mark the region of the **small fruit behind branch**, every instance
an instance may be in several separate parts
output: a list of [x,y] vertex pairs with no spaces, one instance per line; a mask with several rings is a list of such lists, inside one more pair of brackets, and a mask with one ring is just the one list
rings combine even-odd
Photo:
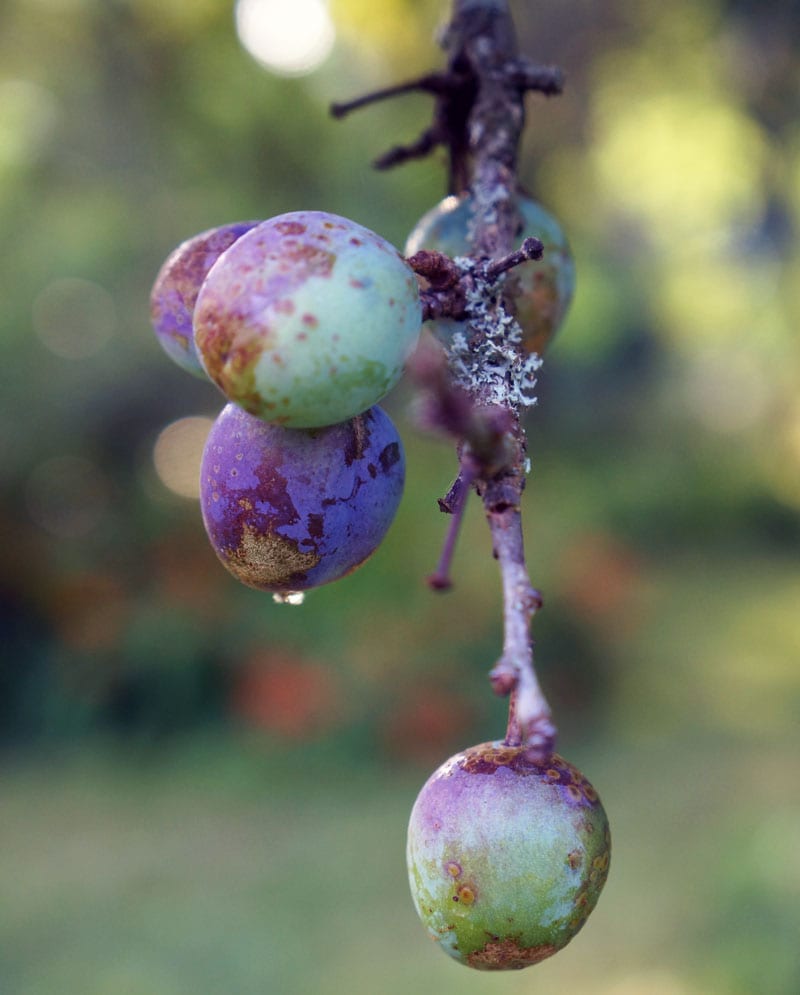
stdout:
[[207,376],[194,343],[192,318],[198,294],[207,274],[220,255],[244,234],[256,226],[260,222],[250,221],[229,224],[203,232],[181,243],[170,255],[161,267],[151,293],[151,320],[158,340],[165,351],[182,369],[203,379]]
[[356,568],[375,551],[392,522],[401,497],[404,480],[404,456],[401,441],[391,419],[377,406],[348,421],[317,430],[288,429],[262,421],[231,403],[225,407],[209,433],[201,464],[201,508],[205,527],[214,550],[227,569],[245,585],[278,593],[302,591],[338,579]]
[[379,235],[347,219],[320,211],[299,211],[271,218],[243,236],[214,264],[201,289],[194,314],[194,340],[208,374],[229,399],[263,420],[294,428],[328,426],[356,416],[378,402],[399,380],[405,363],[418,338],[421,326],[421,305],[416,277],[397,250]]
[[478,745],[452,757],[431,776],[417,798],[409,823],[407,854],[411,891],[417,911],[432,937],[458,962],[482,970],[516,969],[535,964],[563,948],[580,929],[596,904],[609,869],[610,837],[606,814],[593,787],[576,768],[554,753],[546,763],[537,763],[528,758],[525,747],[510,747],[498,742]]
[[[544,246],[543,257],[525,262],[511,270],[505,277],[505,290],[522,330],[525,352],[542,354],[563,321],[574,292],[575,273],[572,255],[560,225],[540,204],[523,194],[517,194],[516,201],[519,217],[518,242],[530,237],[538,239]],[[405,255],[411,256],[423,249],[441,252],[453,258],[470,254],[470,229],[473,222],[474,200],[470,194],[460,197],[448,196],[421,218],[409,236],[405,248]],[[438,320],[428,323],[436,337],[446,343],[459,326],[457,321]]]

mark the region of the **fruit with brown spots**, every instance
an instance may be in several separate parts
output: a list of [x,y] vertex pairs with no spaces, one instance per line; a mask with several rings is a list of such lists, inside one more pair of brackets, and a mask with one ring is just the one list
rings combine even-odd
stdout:
[[[536,237],[544,244],[542,259],[528,261],[509,271],[504,280],[504,291],[522,330],[522,344],[527,352],[542,354],[563,321],[574,292],[575,276],[573,257],[562,230],[555,218],[534,200],[520,193],[515,197],[518,215],[517,246],[527,237]],[[439,251],[452,257],[470,255],[469,234],[474,207],[472,195],[447,197],[421,218],[408,238],[405,249],[406,255],[410,256],[423,249]],[[443,319],[427,323],[435,335],[445,342],[462,326],[460,322]]]
[[254,588],[281,593],[304,590],[338,579],[356,568],[372,554],[390,526],[399,503],[404,481],[404,454],[394,424],[378,406],[348,421],[316,430],[289,429],[260,420],[231,403],[221,412],[208,437],[201,464],[201,508],[205,527],[214,550],[227,569],[242,582]]
[[220,255],[244,234],[257,225],[257,220],[229,224],[203,232],[185,241],[172,252],[159,271],[151,293],[151,319],[158,340],[165,351],[181,368],[199,377],[207,377],[194,343],[192,318],[199,290],[209,271]]
[[608,873],[610,848],[608,820],[596,792],[579,770],[555,754],[544,764],[528,757],[525,747],[510,747],[498,742],[481,744],[452,757],[433,774],[419,794],[410,819],[407,854],[410,883],[415,906],[431,937],[458,962],[482,970],[516,969],[534,964],[560,950],[576,935],[595,906]]
[[294,428],[316,428],[347,420],[375,405],[397,383],[421,329],[421,306],[416,276],[394,247],[373,232],[345,218],[319,211],[298,211],[264,221],[233,244],[212,267],[200,291],[194,314],[194,341],[207,373],[229,399],[263,420]]

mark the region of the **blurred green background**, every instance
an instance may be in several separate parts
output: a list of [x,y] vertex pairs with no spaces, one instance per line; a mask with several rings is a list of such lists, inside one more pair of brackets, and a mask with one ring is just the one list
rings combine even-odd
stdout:
[[[381,175],[368,162],[429,123],[430,100],[413,95],[333,123],[326,105],[441,65],[433,36],[448,7],[432,0],[332,0],[328,23],[297,2],[270,13],[260,40],[297,57],[290,74],[261,65],[242,47],[229,0],[6,0],[0,8],[0,371],[3,407],[0,422],[0,991],[6,995],[253,995],[257,993],[586,992],[595,995],[795,995],[800,989],[800,564],[800,114],[800,10],[788,0],[547,0],[512,3],[524,52],[565,68],[569,86],[560,100],[531,97],[520,172],[525,185],[563,221],[578,263],[578,297],[540,375],[540,405],[530,416],[531,475],[525,510],[530,569],[547,602],[534,627],[541,677],[561,727],[561,750],[593,779],[611,816],[615,848],[607,890],[588,926],[564,953],[526,972],[490,978],[454,965],[428,942],[408,899],[403,854],[406,816],[426,775],[459,747],[502,735],[506,719],[485,678],[501,647],[499,585],[480,508],[473,501],[456,559],[456,589],[443,597],[425,589],[446,525],[435,504],[456,471],[450,446],[417,431],[408,385],[387,402],[407,442],[408,492],[387,541],[363,569],[290,609],[233,582],[211,553],[193,494],[202,435],[222,404],[215,389],[182,373],[161,351],[148,325],[148,290],[164,257],[183,238],[218,224],[312,207],[348,215],[401,245],[416,219],[444,194],[441,155]],[[253,48],[260,30],[239,10],[240,33]]]

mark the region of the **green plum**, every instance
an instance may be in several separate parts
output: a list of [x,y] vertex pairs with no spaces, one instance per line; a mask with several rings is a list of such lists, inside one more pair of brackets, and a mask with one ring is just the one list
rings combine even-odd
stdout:
[[291,428],[319,428],[348,420],[373,406],[396,384],[421,331],[421,305],[416,276],[395,248],[375,233],[346,218],[319,211],[298,211],[271,218],[246,233],[221,255],[205,278],[194,310],[194,340],[207,373],[230,400],[265,421]]
[[610,836],[607,817],[594,788],[574,766],[555,754],[543,763],[530,758],[524,746],[512,747],[496,742],[477,745],[449,759],[432,775],[419,794],[409,821],[407,855],[410,883],[416,909],[431,937],[456,961],[480,970],[519,969],[539,962],[563,948],[581,928],[596,904],[609,870]]
[[[512,269],[505,277],[506,296],[511,302],[523,335],[523,346],[528,353],[542,354],[563,321],[574,292],[575,272],[572,254],[562,230],[555,218],[533,199],[520,193],[516,199],[519,218],[517,237],[517,245],[530,236],[538,238],[545,245],[541,260],[530,260]],[[472,196],[468,194],[461,197],[448,196],[421,218],[407,240],[404,253],[409,257],[422,249],[439,251],[452,257],[465,256],[470,253],[469,232],[474,203]],[[445,343],[459,326],[459,322],[445,319],[426,323],[437,337]]]

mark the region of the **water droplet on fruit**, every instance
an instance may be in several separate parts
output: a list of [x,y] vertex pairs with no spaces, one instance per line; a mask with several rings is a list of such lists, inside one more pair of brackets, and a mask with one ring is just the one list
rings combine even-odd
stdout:
[[295,605],[302,605],[305,599],[305,595],[304,592],[285,592],[281,593],[273,593],[273,600],[276,604]]

